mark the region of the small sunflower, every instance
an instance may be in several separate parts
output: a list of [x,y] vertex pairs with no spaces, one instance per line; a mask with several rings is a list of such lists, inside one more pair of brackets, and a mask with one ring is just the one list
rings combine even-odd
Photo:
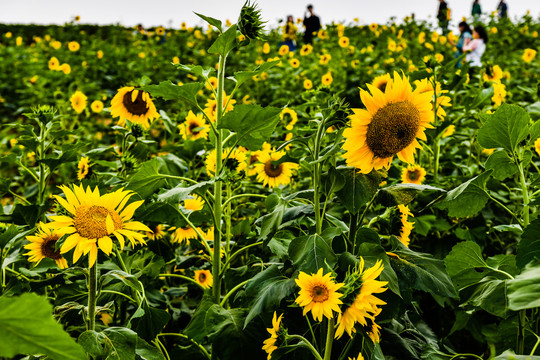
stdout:
[[203,288],[208,289],[212,287],[213,283],[213,277],[210,271],[208,270],[195,270],[194,273],[195,273],[194,278]]
[[533,49],[527,48],[529,49],[525,49],[523,54],[522,56],[522,60],[526,63],[530,63],[535,57],[537,53],[537,51]]
[[77,177],[79,181],[80,181],[86,178],[89,174],[90,170],[89,159],[86,157],[81,157],[77,167],[78,167]]
[[365,360],[365,359],[362,354],[363,353],[359,353],[358,357],[354,358],[348,357],[348,360]]
[[159,115],[150,97],[150,94],[144,91],[137,90],[133,87],[121,87],[111,101],[111,116],[120,118],[118,122],[120,126],[124,125],[126,119],[134,123],[137,123],[141,125],[146,129],[150,127],[150,123],[159,117]]
[[198,235],[197,234],[196,230],[189,226],[185,227],[181,227],[174,229],[174,233],[171,237],[171,242],[176,243],[181,243],[186,242],[191,239],[196,239]]
[[331,60],[332,56],[329,54],[324,54],[320,56],[319,64],[324,65],[326,64]]
[[200,196],[196,195],[190,195],[190,198],[184,200],[184,207],[186,210],[197,211],[202,210],[204,206],[204,200],[202,200]]
[[535,140],[534,145],[535,150],[538,155],[540,156],[540,138],[539,138]]
[[217,77],[213,76],[211,76],[210,78],[209,76],[207,83],[206,81],[205,87],[209,90],[213,90],[217,89],[217,85],[218,81]]
[[32,236],[26,236],[26,239],[31,242],[23,247],[29,250],[25,255],[29,256],[29,261],[36,263],[36,267],[44,258],[49,258],[55,261],[60,269],[64,269],[68,267],[66,259],[62,257],[61,252],[55,249],[56,243],[64,234],[62,232],[52,229],[43,223],[39,224],[38,232]]
[[349,45],[349,38],[344,36],[339,38],[339,46],[343,48],[347,48]]
[[297,68],[300,66],[300,61],[298,59],[294,58],[293,58],[289,60],[289,65],[290,63],[291,67],[296,69]]
[[498,65],[487,65],[483,76],[483,80],[487,82],[491,81],[492,82],[496,82],[494,83],[500,82],[503,77],[504,73],[500,66]]
[[304,317],[311,310],[314,320],[321,322],[324,314],[328,319],[333,319],[333,311],[341,313],[339,306],[342,302],[339,298],[344,295],[336,291],[345,284],[339,283],[335,283],[330,272],[323,276],[323,270],[321,267],[316,274],[309,275],[301,271],[298,278],[295,281],[300,288],[299,297],[294,301],[304,308],[303,313]]
[[500,106],[505,100],[507,94],[505,85],[501,83],[493,83],[494,94],[491,99],[494,103],[496,107]]
[[305,79],[303,83],[304,89],[309,90],[313,88],[313,85],[311,80],[307,79]]
[[[214,94],[212,94],[213,98],[209,98],[206,103],[204,111],[205,113],[212,123],[216,122],[217,110],[217,101]],[[236,100],[232,99],[224,93],[223,96],[223,114],[234,109],[234,104],[236,104]]]
[[390,74],[386,74],[375,77],[372,82],[371,85],[379,89],[380,91],[385,92],[387,86],[392,80]]
[[293,109],[289,108],[285,108],[281,111],[280,115],[280,119],[283,120],[287,120],[288,124],[286,125],[286,129],[290,131],[290,129],[291,131],[296,123],[297,123],[298,119],[297,112]]
[[80,45],[79,43],[75,41],[72,41],[68,43],[68,47],[71,52],[75,52],[79,50],[80,49]]
[[158,26],[160,27],[157,27],[155,31],[157,36],[163,36],[165,33],[165,28],[162,26]]
[[306,44],[304,45],[303,45],[300,51],[300,55],[302,56],[306,56],[312,53],[313,48],[311,44]]
[[271,353],[277,349],[276,343],[278,339],[278,335],[280,328],[283,315],[282,313],[278,318],[276,312],[274,312],[272,322],[272,327],[267,329],[271,336],[264,341],[262,349],[268,354],[267,360],[271,360]]
[[[222,151],[222,159],[226,160],[223,165],[225,169],[230,171],[239,173],[247,168],[246,158],[247,159],[245,152],[238,149],[231,150],[227,148]],[[209,175],[213,177],[215,175],[216,167],[216,152],[213,148],[209,153],[205,161],[206,166],[206,170]]]
[[403,183],[410,183],[414,184],[421,185],[425,179],[426,174],[426,170],[422,167],[419,165],[411,165],[403,169],[401,179]]
[[284,56],[289,53],[290,49],[289,50],[289,46],[284,44],[283,46],[282,44],[278,51],[279,55]]
[[98,50],[96,54],[96,55],[98,59],[102,59],[104,55],[104,52],[102,50]]
[[269,42],[268,44],[267,42],[263,44],[262,51],[265,55],[266,54],[270,53],[271,48],[270,47]]
[[75,185],[73,191],[66,186],[60,186],[65,195],[65,199],[57,195],[54,196],[59,205],[67,211],[69,215],[59,215],[51,216],[52,222],[47,225],[69,235],[61,247],[60,252],[65,253],[74,248],[73,262],[77,261],[81,255],[89,254],[89,260],[90,268],[96,262],[98,247],[108,256],[111,252],[113,247],[112,234],[118,241],[121,249],[123,249],[126,237],[134,247],[137,242],[145,245],[144,235],[136,231],[151,231],[147,226],[137,221],[131,221],[134,212],[144,201],[136,201],[126,205],[128,201],[135,193],[121,189],[102,195],[97,187],[92,191],[89,185],[85,191],[84,187]]
[[90,108],[91,106],[91,110],[95,113],[99,113],[103,110],[104,106],[104,105],[101,101],[97,100],[96,100],[92,102]]
[[159,224],[153,228],[153,231],[149,232],[146,233],[146,235],[149,239],[153,240],[157,240],[162,239],[165,235],[165,227],[163,224]]
[[406,247],[409,247],[410,239],[410,235],[414,227],[414,223],[408,221],[408,216],[414,217],[407,206],[399,204],[398,208],[401,214],[400,219],[401,217],[402,226],[400,234],[399,239]]
[[70,98],[71,107],[79,114],[83,112],[86,108],[87,104],[87,98],[85,94],[80,91],[76,91]]
[[404,162],[414,163],[414,150],[421,147],[416,138],[427,140],[424,132],[425,128],[432,128],[430,124],[433,120],[431,98],[433,94],[413,91],[407,78],[395,72],[393,80],[387,87],[384,93],[375,87],[368,84],[371,94],[361,89],[360,95],[366,109],[352,109],[351,122],[351,127],[346,129],[343,134],[346,139],[343,148],[347,152],[342,156],[346,157],[347,165],[356,167],[363,173],[368,173],[374,169],[388,168],[394,155]]
[[268,151],[257,154],[257,161],[259,162],[254,165],[254,171],[257,175],[257,180],[263,182],[263,186],[268,186],[272,188],[282,185],[286,185],[290,183],[292,175],[292,171],[298,169],[298,164],[287,162],[283,162],[276,165],[274,163],[279,160],[285,155],[285,151]]
[[449,125],[443,132],[441,136],[443,138],[449,137],[450,136],[454,134],[455,130],[455,125]]
[[[448,90],[442,90],[441,84],[437,81],[435,90],[437,94],[437,115],[440,119],[444,119],[446,116],[446,112],[443,107],[451,107],[451,97],[447,96]],[[416,91],[423,93],[429,93],[433,95],[434,90],[432,82],[427,78],[415,81]]]
[[60,66],[58,58],[54,57],[50,57],[52,58],[48,61],[48,66],[50,70],[58,70],[59,66]]
[[185,120],[185,122],[179,125],[180,133],[184,140],[194,140],[202,138],[207,139],[208,138],[209,128],[202,114],[198,114],[196,115],[190,110]]
[[322,83],[324,86],[328,86],[332,84],[333,80],[333,78],[331,72],[328,72],[322,76]]
[[67,75],[71,73],[71,66],[69,64],[65,63],[58,68],[58,70],[63,72],[66,76]]

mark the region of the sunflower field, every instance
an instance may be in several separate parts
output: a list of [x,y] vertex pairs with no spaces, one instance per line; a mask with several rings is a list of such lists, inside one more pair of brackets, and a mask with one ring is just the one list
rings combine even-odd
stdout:
[[114,26],[90,26],[74,21],[63,26],[0,25],[0,359],[114,360],[315,359],[319,360],[378,359],[540,359],[540,60],[540,22],[527,14],[514,22],[488,15],[479,19],[490,35],[482,66],[472,71],[462,57],[454,56],[458,34],[441,35],[432,25],[407,18],[385,24],[331,24],[318,31],[312,44],[299,43],[295,52],[282,43],[282,29],[263,30],[264,16],[255,6],[245,4],[236,24],[197,14],[208,24],[203,27],[137,30]]

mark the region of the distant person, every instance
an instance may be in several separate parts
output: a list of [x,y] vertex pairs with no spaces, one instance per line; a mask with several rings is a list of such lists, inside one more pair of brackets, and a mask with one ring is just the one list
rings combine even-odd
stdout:
[[286,45],[289,47],[289,51],[295,51],[296,49],[296,37],[298,28],[295,25],[293,16],[289,15],[287,18],[287,22],[283,28],[283,42],[279,45]]
[[498,5],[497,7],[498,13],[500,18],[507,18],[508,16],[508,7],[505,1],[506,0],[501,0]]
[[447,3],[443,0],[439,0],[439,6],[437,16],[438,21],[440,26],[442,30],[443,35],[446,35],[448,32],[448,26],[450,18],[450,10],[448,7]]
[[480,25],[474,26],[473,35],[473,40],[468,43],[469,44],[463,46],[463,50],[466,54],[466,60],[469,64],[469,76],[473,77],[472,76],[476,71],[476,69],[482,67],[481,58],[485,51],[488,40],[487,32],[485,28]]
[[[472,41],[473,37],[472,35],[472,31],[469,25],[464,21],[459,23],[460,36],[456,44],[449,38],[448,40],[452,46],[456,46],[456,53],[454,54],[454,58],[457,58],[463,55],[464,52],[463,48],[468,45],[470,41]],[[458,68],[461,67],[461,59],[456,65]]]
[[471,13],[473,17],[477,17],[481,15],[482,12],[480,2],[479,4],[479,0],[474,0]]
[[[321,29],[321,25],[319,17],[314,14],[312,5],[308,5],[307,10],[305,14],[304,19],[305,32],[303,38],[305,44],[311,44],[313,40],[314,33],[317,33]],[[309,17],[307,16],[309,12]]]

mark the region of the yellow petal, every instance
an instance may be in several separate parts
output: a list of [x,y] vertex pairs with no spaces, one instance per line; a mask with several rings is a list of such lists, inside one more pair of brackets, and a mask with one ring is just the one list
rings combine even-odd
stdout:
[[110,255],[113,245],[112,239],[108,236],[105,236],[99,239],[98,240],[98,245],[101,250],[107,255]]

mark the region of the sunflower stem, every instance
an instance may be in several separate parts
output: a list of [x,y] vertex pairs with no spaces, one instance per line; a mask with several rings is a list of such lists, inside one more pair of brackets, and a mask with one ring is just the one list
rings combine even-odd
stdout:
[[[232,209],[231,202],[228,202],[227,205],[222,205],[225,207],[226,217],[226,258],[229,259],[230,257],[230,251],[231,229],[231,213]],[[233,196],[232,193],[231,185],[227,183],[226,187],[226,191],[227,193],[226,198],[229,199]],[[226,268],[224,265],[224,270],[226,270]]]
[[231,296],[242,287],[247,284],[250,280],[248,280],[250,279],[246,280],[237,285],[226,294],[220,304],[221,307],[224,307],[227,301],[230,297]]
[[322,219],[320,209],[320,195],[319,191],[320,183],[320,177],[321,165],[319,161],[318,162],[320,149],[321,134],[324,128],[325,121],[324,119],[319,122],[314,145],[314,161],[317,161],[313,166],[313,177],[314,199],[314,207],[316,227],[316,234],[321,234],[322,230]]
[[95,331],[95,324],[96,308],[97,296],[96,292],[97,288],[97,263],[95,263],[89,268],[88,287],[88,300],[87,323],[87,330],[91,331]]
[[39,150],[38,159],[40,160],[39,164],[39,178],[38,201],[38,206],[42,206],[44,201],[45,175],[45,164],[41,160],[43,160],[45,156],[45,135],[46,137],[45,124],[39,123],[40,128],[39,145]]
[[323,359],[319,353],[309,341],[302,336],[300,335],[288,335],[286,340],[298,340],[311,351],[315,359],[319,360],[323,360]]
[[332,316],[332,318],[328,320],[328,325],[326,341],[325,345],[325,349],[324,360],[330,360],[331,358],[331,354],[334,336],[335,330],[335,326],[334,319]]

